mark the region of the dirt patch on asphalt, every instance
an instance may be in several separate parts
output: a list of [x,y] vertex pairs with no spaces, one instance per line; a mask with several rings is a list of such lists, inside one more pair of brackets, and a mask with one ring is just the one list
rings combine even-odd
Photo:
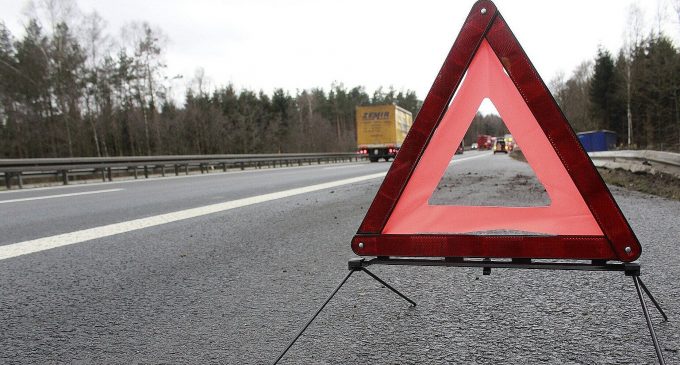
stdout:
[[661,173],[652,174],[646,173],[634,173],[621,169],[610,169],[598,168],[598,171],[605,181],[608,184],[659,196],[670,199],[680,200],[680,179],[672,175]]
[[527,161],[521,150],[514,150],[510,153],[510,157],[516,160],[523,162],[527,162]]
[[[598,168],[598,171],[606,183],[611,185],[675,200],[680,200],[680,179],[670,174],[660,173],[652,174],[643,172],[639,173],[635,173],[621,169],[614,169]],[[510,156],[516,160],[526,162],[526,159],[520,151],[513,151]]]
[[522,207],[549,206],[551,201],[543,185],[539,182],[530,166],[527,164],[512,160],[505,153],[486,157],[483,163],[474,162],[451,165],[447,169],[429,200],[430,205],[481,206]]

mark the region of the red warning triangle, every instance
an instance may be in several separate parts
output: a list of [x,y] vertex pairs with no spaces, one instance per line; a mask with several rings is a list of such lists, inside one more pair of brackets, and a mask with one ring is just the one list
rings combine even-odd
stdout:
[[[475,4],[423,104],[419,113],[352,242],[352,251],[363,256],[460,257],[581,259],[632,261],[640,257],[641,245],[555,101],[493,3],[483,0]],[[445,171],[484,97],[493,102],[550,197],[551,205],[543,207],[431,206],[428,201]],[[537,235],[478,235],[471,232],[499,230],[534,231]]]

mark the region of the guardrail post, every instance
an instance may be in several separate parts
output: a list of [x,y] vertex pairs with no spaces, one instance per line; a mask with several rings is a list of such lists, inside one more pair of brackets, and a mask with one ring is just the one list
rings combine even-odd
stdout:
[[18,172],[14,174],[17,178],[17,186],[19,186],[19,189],[23,189],[24,188],[24,184],[23,180],[21,176],[21,171]]
[[162,177],[165,177],[166,176],[165,171],[166,167],[163,163],[163,165],[161,165],[161,173]]
[[107,177],[109,182],[113,181],[112,180],[112,169],[110,166],[107,170]]
[[223,161],[222,166],[223,172],[227,172],[226,162],[225,164]]
[[245,168],[244,162],[240,162],[240,169],[242,170],[246,169]]
[[186,164],[184,165],[185,171],[185,175],[187,175],[188,177],[189,173],[189,168],[188,164]]
[[148,178],[149,174],[148,173],[148,169],[147,165],[144,165],[144,174],[145,178]]
[[22,173],[23,172],[20,172],[16,173],[19,190],[23,188]]
[[62,178],[63,185],[68,185],[69,181],[68,180],[68,170],[61,170]]
[[101,170],[101,174],[102,182],[106,182],[106,175],[105,170],[107,169],[103,168]]
[[6,189],[9,190],[11,190],[11,173],[7,172],[6,171],[3,175],[5,180]]
[[173,166],[174,168],[175,176],[178,176],[179,172],[179,169],[177,164],[174,164]]
[[138,179],[138,177],[137,166],[134,166],[133,169],[134,179]]

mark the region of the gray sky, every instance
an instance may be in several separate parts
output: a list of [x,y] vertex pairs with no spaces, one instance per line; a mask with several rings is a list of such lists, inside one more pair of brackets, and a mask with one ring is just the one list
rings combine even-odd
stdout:
[[[182,74],[185,78],[177,83],[177,89],[182,91],[199,67],[203,67],[211,85],[216,86],[232,83],[238,88],[261,89],[268,93],[278,87],[290,90],[318,87],[328,88],[333,82],[343,83],[347,86],[364,85],[370,93],[380,85],[415,90],[420,98],[424,98],[474,1],[444,1],[358,0],[336,1],[312,0],[277,1],[269,0],[232,1],[204,0],[182,1],[164,0],[77,0],[82,12],[98,11],[108,22],[108,32],[119,39],[121,27],[132,20],[145,20],[162,29],[170,39],[165,54],[169,75]],[[644,29],[645,35],[660,24],[666,33],[677,39],[680,32],[670,0],[600,0],[544,1],[497,0],[496,4],[546,83],[560,71],[568,75],[582,61],[593,58],[600,43],[614,53],[621,47],[631,4],[635,3],[642,9],[645,17]],[[23,34],[25,0],[0,0],[1,18],[17,37]]]

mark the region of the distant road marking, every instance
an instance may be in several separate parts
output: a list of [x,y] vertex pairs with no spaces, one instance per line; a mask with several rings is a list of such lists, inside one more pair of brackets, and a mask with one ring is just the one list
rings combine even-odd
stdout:
[[[477,158],[488,156],[490,156],[490,153],[483,153],[483,152],[477,155],[462,157],[454,157],[454,159],[449,163],[451,164]],[[323,170],[340,169],[349,168],[363,166],[372,166],[369,164],[352,164],[350,165],[338,166],[324,167]]]
[[1,204],[30,201],[57,198],[70,197],[72,196],[87,195],[120,191],[125,190],[121,188],[113,189],[91,191],[63,194],[43,196],[24,198],[5,200],[0,201],[0,205]]
[[490,153],[481,153],[478,155],[467,157],[465,157],[457,158],[455,156],[449,164],[450,165],[455,163],[473,159],[490,156],[492,154]]
[[367,164],[351,164],[349,165],[338,166],[324,167],[323,170],[325,170],[342,169],[346,168],[350,168],[360,166],[367,166]]
[[6,259],[101,238],[183,220],[256,204],[298,195],[379,178],[385,176],[386,172],[372,174],[340,180],[256,196],[184,210],[118,223],[47,237],[0,246],[0,260]]

